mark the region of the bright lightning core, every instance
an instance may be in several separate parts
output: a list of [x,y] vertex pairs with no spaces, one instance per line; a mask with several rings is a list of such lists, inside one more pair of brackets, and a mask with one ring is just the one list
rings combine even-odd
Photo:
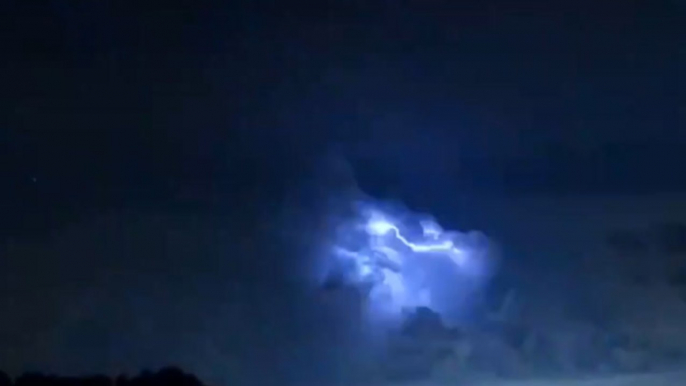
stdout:
[[387,219],[376,213],[367,221],[367,231],[370,236],[378,236],[382,237],[388,233],[392,233],[394,237],[411,250],[418,253],[427,253],[442,254],[450,258],[456,264],[461,266],[464,262],[464,252],[455,245],[454,241],[449,239],[440,241],[441,237],[444,233],[439,225],[433,222],[425,221],[421,223],[423,234],[423,240],[415,243],[409,241],[402,234],[398,227]]
[[474,267],[479,265],[484,255],[470,242],[468,236],[455,232],[445,232],[439,224],[432,220],[418,221],[417,231],[413,232],[411,227],[379,209],[367,207],[353,225],[344,227],[334,248],[334,255],[349,268],[346,274],[348,281],[362,285],[369,289],[369,301],[373,311],[388,315],[398,315],[406,308],[425,306],[441,311],[441,298],[445,299],[445,292],[460,286],[460,280],[469,280]]

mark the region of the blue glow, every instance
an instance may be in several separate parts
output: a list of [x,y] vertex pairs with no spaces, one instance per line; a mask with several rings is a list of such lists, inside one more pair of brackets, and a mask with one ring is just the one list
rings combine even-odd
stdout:
[[[345,275],[351,283],[371,283],[370,304],[375,311],[387,315],[400,314],[404,308],[420,306],[438,307],[434,300],[437,291],[444,291],[448,287],[455,287],[457,283],[446,283],[446,276],[457,282],[468,276],[472,266],[480,264],[478,260],[483,254],[476,251],[466,243],[467,237],[457,232],[446,232],[436,221],[425,219],[414,223],[419,225],[420,232],[411,232],[406,223],[387,213],[367,205],[353,222],[343,227],[338,242],[333,248],[334,255],[348,263],[343,265],[349,268]],[[436,269],[448,274],[437,279]],[[354,240],[354,247],[350,245],[350,240]],[[431,283],[438,279],[441,283]]]
[[[441,242],[411,242],[403,235],[398,227],[380,214],[374,212],[367,223],[367,231],[372,236],[382,236],[392,232],[396,238],[414,252],[421,253],[431,253],[444,254],[456,263],[460,265],[464,263],[464,252],[459,248],[455,246],[454,241],[448,239]],[[442,235],[442,229],[437,224],[427,221],[421,223],[424,235],[437,240]]]

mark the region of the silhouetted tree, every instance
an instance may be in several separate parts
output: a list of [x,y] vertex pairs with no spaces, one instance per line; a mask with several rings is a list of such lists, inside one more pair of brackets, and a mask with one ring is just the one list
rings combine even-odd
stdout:
[[159,371],[156,378],[160,384],[167,386],[202,386],[202,384],[195,376],[185,373],[176,367],[168,367]]
[[50,378],[43,374],[39,373],[26,373],[16,378],[14,385],[17,386],[50,386],[54,384],[55,380]]
[[129,386],[130,382],[130,380],[127,375],[121,374],[117,376],[114,381],[114,386]]
[[12,379],[5,373],[0,371],[0,386],[12,386]]
[[46,375],[39,373],[26,373],[17,378],[14,383],[5,373],[0,372],[0,386],[203,386],[202,382],[194,375],[185,373],[177,367],[167,367],[155,373],[145,370],[139,375],[130,379],[124,375],[117,376],[114,380],[104,375],[100,375],[85,377],[61,377],[50,375]]

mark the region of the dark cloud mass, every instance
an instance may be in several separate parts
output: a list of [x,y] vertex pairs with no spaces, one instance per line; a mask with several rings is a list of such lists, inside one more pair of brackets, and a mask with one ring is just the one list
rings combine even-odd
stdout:
[[354,362],[362,334],[350,321],[352,311],[311,292],[311,276],[326,244],[332,214],[357,188],[377,200],[402,202],[412,211],[431,214],[449,229],[478,229],[499,242],[506,276],[549,278],[551,296],[565,292],[562,283],[572,282],[592,294],[575,269],[615,231],[652,224],[686,222],[683,206],[686,180],[679,178],[686,160],[683,99],[686,10],[681,1],[402,1],[170,2],[159,6],[133,1],[60,2],[10,1],[0,4],[0,98],[0,176],[5,187],[0,194],[0,367],[13,373],[36,369],[62,373],[119,372],[179,363],[211,381],[256,380],[262,384],[326,379],[345,372],[342,361]]

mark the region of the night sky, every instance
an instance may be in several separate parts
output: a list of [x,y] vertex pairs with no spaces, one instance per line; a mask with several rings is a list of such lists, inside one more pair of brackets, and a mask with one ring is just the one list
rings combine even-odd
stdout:
[[[519,238],[523,228],[508,221],[527,217],[527,209],[571,198],[567,213],[595,197],[652,198],[650,217],[672,216],[686,199],[686,139],[684,91],[686,84],[686,3],[680,0],[566,1],[247,1],[166,3],[163,7],[139,1],[7,1],[0,5],[0,98],[0,174],[3,184],[0,201],[0,367],[12,372],[37,369],[65,373],[136,371],[143,367],[179,363],[212,379],[253,378],[265,372],[249,365],[276,366],[284,356],[308,364],[316,338],[302,336],[316,317],[304,316],[308,297],[298,285],[297,266],[309,247],[283,239],[284,215],[294,208],[313,215],[330,159],[346,160],[362,190],[380,199],[394,199],[435,215],[454,228],[477,228],[502,240],[534,250],[533,242]],[[288,380],[297,366],[274,372]]]

